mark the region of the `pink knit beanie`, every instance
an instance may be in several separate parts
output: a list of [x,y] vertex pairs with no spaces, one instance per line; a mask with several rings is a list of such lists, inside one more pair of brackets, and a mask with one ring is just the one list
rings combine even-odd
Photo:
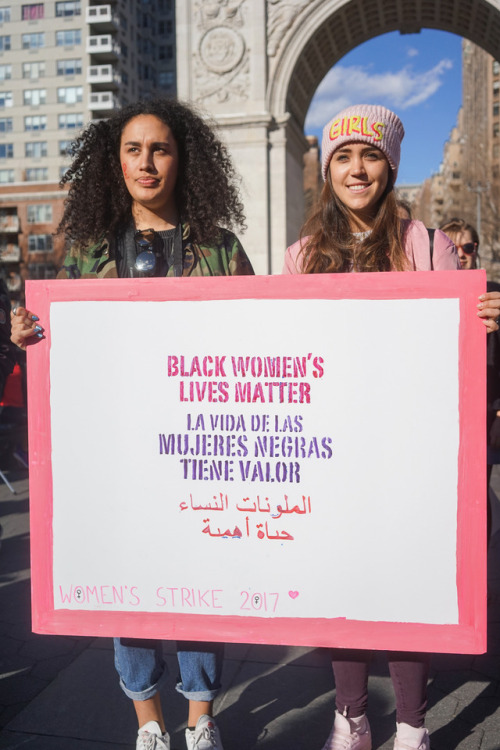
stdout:
[[393,173],[394,181],[396,180],[400,158],[400,152],[401,142],[404,136],[404,128],[400,119],[395,113],[380,105],[354,105],[343,110],[332,119],[325,127],[323,131],[322,150],[322,169],[323,179],[326,180],[330,161],[335,151],[342,146],[350,142],[361,142],[370,144],[381,150],[386,156]]

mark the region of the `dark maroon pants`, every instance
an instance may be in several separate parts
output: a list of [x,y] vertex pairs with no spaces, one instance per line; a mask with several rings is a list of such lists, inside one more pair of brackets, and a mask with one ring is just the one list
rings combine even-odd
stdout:
[[[396,698],[396,721],[406,723],[414,727],[420,727],[424,725],[427,703],[427,685],[430,658],[428,654],[403,652],[387,652],[390,673]],[[335,649],[332,652],[332,663],[336,686],[336,706],[338,711],[348,717],[354,718],[366,713],[368,698],[368,672],[372,655],[372,651]]]

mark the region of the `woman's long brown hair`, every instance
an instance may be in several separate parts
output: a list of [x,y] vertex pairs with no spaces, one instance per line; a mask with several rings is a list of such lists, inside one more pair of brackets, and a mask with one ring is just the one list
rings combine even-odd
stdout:
[[380,201],[370,235],[360,243],[353,234],[350,226],[348,209],[335,193],[328,175],[316,208],[301,230],[301,239],[306,238],[303,247],[303,273],[329,273],[355,271],[371,272],[378,271],[400,271],[411,270],[403,247],[403,236],[402,223],[398,215],[391,174],[385,191]]

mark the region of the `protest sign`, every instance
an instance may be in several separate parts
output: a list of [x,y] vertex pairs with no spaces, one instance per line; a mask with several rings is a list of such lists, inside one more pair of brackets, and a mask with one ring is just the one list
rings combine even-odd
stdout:
[[483,271],[267,277],[28,282],[28,304],[45,326],[45,339],[29,348],[30,452],[33,564],[33,626],[37,632],[417,650],[479,652],[485,648],[485,331],[475,313],[477,297],[486,285]]

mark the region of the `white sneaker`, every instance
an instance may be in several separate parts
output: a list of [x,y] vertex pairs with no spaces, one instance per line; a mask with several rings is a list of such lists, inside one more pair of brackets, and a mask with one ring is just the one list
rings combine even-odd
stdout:
[[168,733],[163,734],[159,725],[156,721],[149,721],[139,729],[136,746],[136,750],[170,750],[170,738]]
[[419,730],[403,723],[397,725],[397,734],[394,743],[394,750],[430,750],[430,740],[428,730],[423,727]]
[[372,746],[371,733],[367,718],[365,716],[365,728],[363,732],[353,731],[348,719],[341,714],[336,712],[334,724],[330,735],[322,750],[372,750]]
[[188,750],[223,750],[219,730],[213,718],[207,715],[202,715],[197,722],[195,730],[186,729],[185,736]]

